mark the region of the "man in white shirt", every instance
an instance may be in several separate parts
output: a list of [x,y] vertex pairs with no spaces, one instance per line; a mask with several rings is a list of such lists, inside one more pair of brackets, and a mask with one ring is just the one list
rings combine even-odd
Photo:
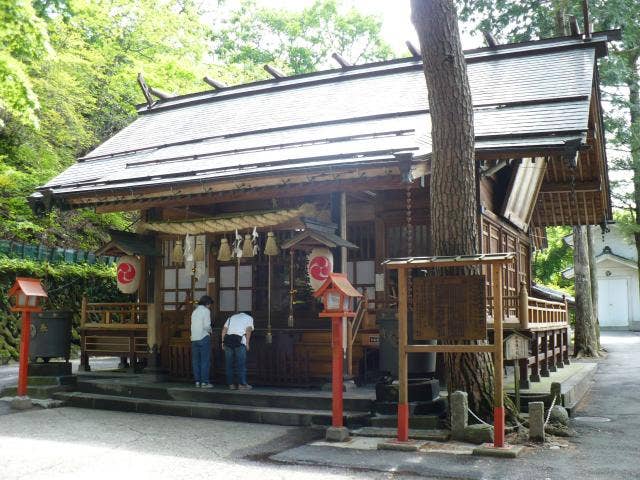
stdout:
[[194,378],[196,387],[207,388],[212,388],[209,377],[211,356],[211,320],[210,309],[213,302],[211,297],[205,295],[200,298],[198,303],[198,307],[194,310],[191,316],[192,365]]
[[[223,328],[222,333],[222,337],[223,341],[222,346],[225,352],[226,379],[230,389],[238,389],[245,390],[253,388],[246,382],[246,352],[250,350],[250,340],[252,332],[254,328],[253,319],[247,312],[241,312],[233,315],[228,319]],[[238,380],[238,384],[234,383],[234,362]]]

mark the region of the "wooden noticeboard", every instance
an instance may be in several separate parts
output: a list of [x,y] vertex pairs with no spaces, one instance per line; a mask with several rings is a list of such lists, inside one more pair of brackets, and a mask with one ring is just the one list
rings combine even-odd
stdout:
[[486,323],[486,312],[485,277],[481,275],[468,276],[420,277],[413,278],[413,334],[415,340],[483,340],[487,338]]

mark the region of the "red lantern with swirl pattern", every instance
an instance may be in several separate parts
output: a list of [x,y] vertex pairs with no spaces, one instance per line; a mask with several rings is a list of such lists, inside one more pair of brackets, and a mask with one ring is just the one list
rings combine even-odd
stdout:
[[136,256],[124,256],[119,258],[117,265],[117,285],[120,292],[129,294],[134,293],[138,290],[140,283],[142,273],[141,262]]
[[318,290],[333,271],[333,253],[327,248],[314,248],[309,255],[308,260],[308,266],[307,266],[310,282],[310,284],[314,291]]

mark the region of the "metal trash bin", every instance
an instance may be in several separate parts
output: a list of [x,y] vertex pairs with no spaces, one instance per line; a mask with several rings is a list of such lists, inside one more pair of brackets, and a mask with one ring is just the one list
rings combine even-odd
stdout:
[[31,322],[29,356],[33,363],[37,358],[41,358],[46,362],[55,357],[63,357],[68,363],[70,356],[71,328],[72,320],[72,313],[67,311],[47,311],[31,315]]

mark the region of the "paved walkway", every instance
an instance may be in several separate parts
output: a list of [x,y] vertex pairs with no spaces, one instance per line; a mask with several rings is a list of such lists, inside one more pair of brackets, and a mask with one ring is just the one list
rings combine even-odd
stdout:
[[[370,479],[422,477],[436,479],[583,480],[630,480],[640,478],[638,455],[640,438],[640,333],[603,334],[603,344],[611,354],[601,362],[592,391],[579,407],[573,422],[579,437],[542,448],[531,448],[520,458],[513,460],[478,457],[462,454],[432,452],[419,454],[366,449],[366,442],[361,442],[362,449],[344,448],[314,444],[321,433],[308,429],[68,408],[29,411],[0,416],[0,480],[112,479],[117,478],[157,479],[168,478],[196,480],[201,479],[322,479],[347,478]],[[600,422],[598,417],[605,417],[611,421]]]
[[589,480],[634,480],[640,478],[640,463],[637,458],[640,448],[640,333],[602,333],[602,344],[609,352],[608,357],[600,362],[593,386],[574,413],[572,425],[578,433],[577,437],[566,440],[562,439],[554,444],[530,449],[518,459],[510,460],[430,452],[420,454],[371,450],[359,449],[329,446],[321,442],[296,448],[274,456],[276,460],[309,464],[341,466],[420,475],[428,478],[518,480],[572,479]]

